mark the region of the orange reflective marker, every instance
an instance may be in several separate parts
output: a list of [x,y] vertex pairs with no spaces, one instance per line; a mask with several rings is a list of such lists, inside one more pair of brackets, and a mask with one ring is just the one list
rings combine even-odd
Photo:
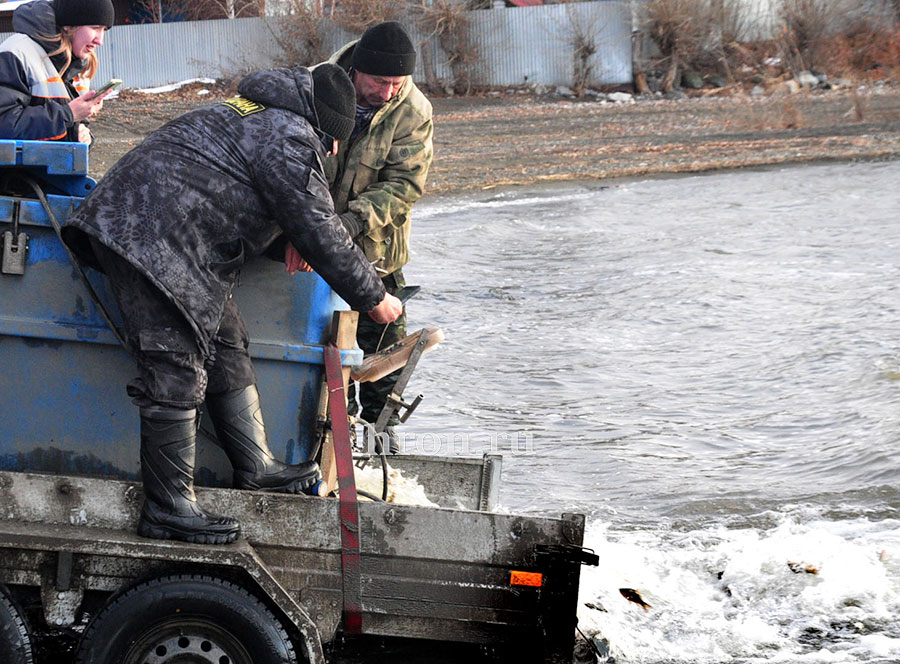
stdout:
[[510,574],[510,585],[536,587],[541,587],[543,577],[541,573],[520,571],[513,570]]

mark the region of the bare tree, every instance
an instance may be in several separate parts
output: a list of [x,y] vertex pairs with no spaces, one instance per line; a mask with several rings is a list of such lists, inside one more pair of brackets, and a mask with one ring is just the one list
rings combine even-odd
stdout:
[[264,16],[265,11],[265,0],[181,0],[186,18],[190,20],[217,19],[229,19]]
[[282,6],[282,14],[275,20],[267,22],[270,30],[284,54],[286,64],[307,66],[325,60],[329,54],[326,48],[324,38],[331,21],[322,16],[322,9],[319,5],[302,0],[287,0]]
[[453,91],[459,94],[470,94],[474,81],[474,67],[478,57],[477,46],[472,42],[469,31],[470,25],[469,14],[465,4],[451,0],[420,0],[413,8],[416,21],[426,34],[426,40],[433,36],[437,37],[442,50],[446,54],[453,78]]
[[136,14],[142,17],[141,22],[146,23],[162,23],[165,16],[172,13],[171,7],[169,2],[163,2],[163,0],[134,0],[133,7],[136,11]]
[[630,0],[631,27],[632,63],[632,71],[634,90],[639,94],[649,94],[651,90],[647,82],[645,71],[644,44],[646,36],[643,29],[646,25],[646,18],[645,14],[646,4],[640,0]]
[[323,7],[324,15],[333,20],[339,26],[352,33],[362,34],[368,27],[381,22],[391,20],[401,20],[407,8],[406,0],[320,0],[328,5]]
[[573,90],[578,98],[583,96],[593,72],[593,66],[591,59],[598,49],[598,41],[599,31],[596,18],[581,11],[580,3],[567,2],[566,11],[566,25],[563,30],[567,44],[572,48],[573,64]]
[[696,59],[698,52],[704,48],[710,34],[710,16],[708,0],[648,0],[646,8],[646,30],[662,55],[666,70],[660,89],[664,93],[672,90],[677,82],[681,66]]
[[782,28],[778,38],[779,46],[785,61],[795,75],[823,60],[825,53],[826,38],[840,11],[840,3],[836,3],[831,0],[781,0],[778,10],[778,15]]

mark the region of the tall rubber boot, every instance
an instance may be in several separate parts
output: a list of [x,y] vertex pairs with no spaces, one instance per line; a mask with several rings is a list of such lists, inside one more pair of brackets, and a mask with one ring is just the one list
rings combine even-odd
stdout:
[[198,504],[193,490],[196,432],[196,409],[182,410],[159,406],[141,408],[141,467],[145,498],[138,526],[138,535],[158,539],[172,539],[205,544],[225,544],[235,541],[240,531],[239,522],[233,518],[207,513]]
[[233,467],[234,488],[252,490],[297,493],[314,485],[321,477],[318,464],[312,460],[298,465],[288,465],[276,459],[269,449],[260,407],[258,390],[255,384],[247,387],[218,394],[207,394],[206,407],[214,426],[219,442],[225,451]]

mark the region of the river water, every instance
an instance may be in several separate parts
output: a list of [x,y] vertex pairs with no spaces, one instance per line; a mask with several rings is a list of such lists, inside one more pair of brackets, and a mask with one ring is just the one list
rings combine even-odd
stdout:
[[[415,209],[414,255],[405,276],[424,290],[410,302],[410,329],[438,324],[448,339],[423,360],[406,394],[423,391],[427,399],[405,427],[407,452],[476,454],[493,449],[504,454],[503,509],[544,515],[576,510],[588,516],[586,542],[600,557],[600,567],[583,569],[579,624],[620,662],[900,662],[900,194],[900,162],[798,167],[618,183],[557,186],[420,202]],[[624,587],[637,589],[651,608],[645,611],[618,593]]]

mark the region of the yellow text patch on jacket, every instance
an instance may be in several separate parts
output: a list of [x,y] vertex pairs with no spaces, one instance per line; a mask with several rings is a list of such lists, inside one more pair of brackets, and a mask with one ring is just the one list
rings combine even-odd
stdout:
[[243,117],[265,110],[265,106],[257,102],[241,97],[237,97],[220,103],[227,106]]

